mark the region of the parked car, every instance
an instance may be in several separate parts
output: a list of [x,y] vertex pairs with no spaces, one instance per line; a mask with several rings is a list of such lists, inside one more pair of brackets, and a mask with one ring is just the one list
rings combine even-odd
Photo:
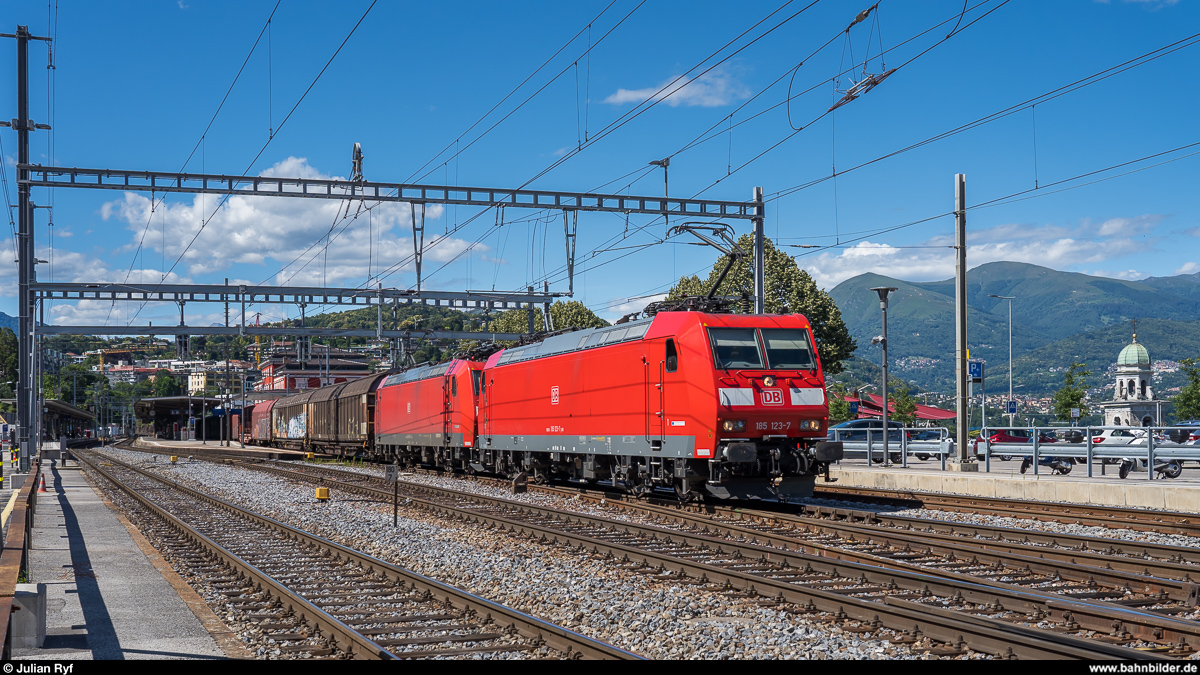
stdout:
[[1092,440],[1093,444],[1124,445],[1139,443],[1144,444],[1147,442],[1144,433],[1140,434],[1135,433],[1135,429],[1116,428],[1118,429],[1106,429],[1092,436]]
[[[939,441],[943,439],[943,430],[939,429],[930,429],[914,432],[909,431],[910,440],[915,441]],[[929,453],[922,452],[914,452],[915,456],[922,461],[928,460],[931,456]]]
[[[829,427],[827,437],[830,442],[834,440],[856,442],[864,442],[868,440],[868,431],[872,442],[882,442],[882,432],[883,428],[881,419],[859,419],[843,422]],[[903,425],[899,422],[888,420],[888,442],[898,449],[900,444]],[[893,451],[889,448],[889,457],[894,464],[902,461],[901,453]],[[914,432],[907,432],[911,441]]]
[[[1032,431],[1023,429],[1008,429],[994,431],[989,437],[990,442],[994,444],[1015,444],[1032,443]],[[1045,433],[1038,433],[1039,444],[1054,443],[1059,439]],[[976,455],[982,459],[980,451],[980,439],[976,437],[973,449]],[[1003,454],[999,457],[1005,461],[1010,461],[1014,456]]]
[[1193,445],[1200,444],[1200,421],[1194,420],[1186,420],[1177,423],[1173,426],[1185,428],[1178,428],[1169,430],[1166,435],[1169,440],[1176,443],[1186,445]]

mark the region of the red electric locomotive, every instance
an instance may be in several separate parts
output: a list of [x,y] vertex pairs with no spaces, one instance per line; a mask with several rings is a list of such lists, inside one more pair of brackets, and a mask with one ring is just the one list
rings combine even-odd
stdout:
[[811,494],[816,475],[841,456],[841,443],[825,443],[828,412],[821,369],[807,320],[800,315],[749,315],[660,312],[655,317],[604,328],[570,332],[492,354],[481,370],[479,362],[458,360],[391,376],[379,389],[378,441],[403,462],[510,475],[526,471],[534,480],[565,479],[596,481],[606,479],[637,493],[671,487],[685,500],[708,494],[720,498],[800,497]]
[[447,363],[419,367],[390,375],[379,386],[376,396],[376,450],[384,455],[399,456],[407,462],[441,466],[447,470],[462,469],[474,472],[470,454],[476,443],[478,399],[483,364],[477,361],[455,359]]

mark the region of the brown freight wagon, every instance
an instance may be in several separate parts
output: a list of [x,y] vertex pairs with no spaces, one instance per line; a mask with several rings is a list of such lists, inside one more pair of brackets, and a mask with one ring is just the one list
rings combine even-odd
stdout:
[[376,389],[388,374],[383,373],[361,378],[342,384],[322,388],[313,392],[308,402],[309,407],[308,428],[310,445],[313,450],[353,456],[375,454],[374,441],[375,428],[374,417]]

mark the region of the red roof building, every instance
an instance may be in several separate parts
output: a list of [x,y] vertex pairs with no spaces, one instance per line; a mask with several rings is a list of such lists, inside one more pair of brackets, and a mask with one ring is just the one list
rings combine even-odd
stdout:
[[[876,418],[882,416],[882,397],[872,394],[858,395],[843,395],[845,401],[859,403],[858,418]],[[936,421],[953,419],[957,416],[956,412],[926,405],[917,404],[915,413],[918,420]],[[895,413],[895,403],[893,399],[888,405],[889,417]]]

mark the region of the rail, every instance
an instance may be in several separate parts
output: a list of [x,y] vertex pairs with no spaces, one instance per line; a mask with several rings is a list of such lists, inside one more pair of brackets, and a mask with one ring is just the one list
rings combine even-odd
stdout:
[[2,651],[0,659],[10,661],[12,640],[11,617],[17,584],[22,583],[28,567],[28,558],[31,541],[30,537],[37,499],[36,480],[40,473],[40,459],[35,459],[24,485],[18,492],[8,522],[0,558],[0,624]]
[[[152,480],[168,489],[184,494],[212,508],[223,510],[296,541],[331,552],[336,559],[348,561],[446,600],[448,605],[469,609],[480,615],[492,617],[502,625],[511,625],[523,636],[540,641],[557,650],[578,658],[597,659],[639,659],[643,657],[457,588],[437,581],[367,554],[238,506],[111,457],[104,456],[105,463],[112,464]],[[164,521],[229,563],[285,601],[295,612],[337,638],[337,643],[349,652],[368,658],[408,658],[404,652],[390,653],[373,640],[293,591],[290,587],[251,565],[196,530],[137,490],[127,486],[110,472],[101,467],[95,456],[85,452],[80,458],[87,466],[124,491]]]
[[[1120,624],[1149,635],[1157,626],[1168,639],[1174,639],[1176,629],[1190,625],[1168,618],[1148,617],[1155,626],[1139,627],[1126,611],[1056,596],[1042,603],[1043,593],[987,583],[959,574],[918,569],[899,563],[887,568],[845,559],[859,556],[849,552],[813,553],[814,546],[789,542],[789,550],[762,545],[762,533],[748,533],[744,540],[725,539],[712,533],[636,524],[428,485],[406,484],[408,505],[479,526],[496,527],[598,556],[653,573],[687,576],[704,583],[725,584],[726,589],[800,606],[804,612],[827,611],[839,621],[850,618],[872,626],[920,633],[947,644],[962,644],[987,653],[1032,658],[1148,658],[1147,654],[1119,645],[1101,645],[1091,640],[907,601],[928,592],[939,597],[956,597],[991,606],[1026,610],[1033,607],[1059,621],[1065,612],[1105,630],[1111,629],[1113,619],[1120,615]],[[391,496],[391,491],[365,484],[378,481],[378,477],[307,464],[289,468],[273,463],[240,464],[242,468],[313,482],[372,498]],[[831,575],[835,579],[861,576],[864,593],[899,588],[917,593],[872,601],[845,590],[828,590],[825,584],[805,585],[784,579],[810,573]]]

